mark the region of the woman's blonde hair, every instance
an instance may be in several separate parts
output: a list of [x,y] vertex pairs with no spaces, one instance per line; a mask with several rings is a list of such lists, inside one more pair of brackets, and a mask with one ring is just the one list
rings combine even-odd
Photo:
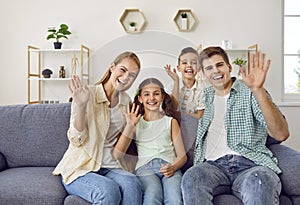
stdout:
[[[116,65],[120,63],[123,59],[128,58],[132,59],[138,66],[139,70],[141,66],[141,65],[140,61],[138,57],[135,53],[126,51],[127,52],[124,52],[118,55],[113,62],[114,65]],[[96,84],[97,85],[102,83],[102,84],[106,83],[109,79],[111,75],[111,73],[110,66],[106,71],[102,77]]]

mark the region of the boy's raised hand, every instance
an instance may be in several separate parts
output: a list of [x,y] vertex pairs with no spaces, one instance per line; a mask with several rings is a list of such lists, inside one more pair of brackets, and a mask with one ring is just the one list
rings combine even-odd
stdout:
[[176,68],[173,68],[173,72],[171,69],[171,65],[168,64],[167,63],[164,67],[167,73],[172,79],[173,81],[177,82],[179,81],[179,77],[177,73]]
[[242,77],[243,80],[245,84],[249,87],[252,92],[257,90],[258,89],[263,88],[263,85],[265,81],[268,70],[270,66],[270,62],[269,58],[265,63],[265,55],[264,53],[256,52],[255,54],[251,54],[250,59],[250,69],[248,75],[246,75],[246,72],[245,68],[241,69]]

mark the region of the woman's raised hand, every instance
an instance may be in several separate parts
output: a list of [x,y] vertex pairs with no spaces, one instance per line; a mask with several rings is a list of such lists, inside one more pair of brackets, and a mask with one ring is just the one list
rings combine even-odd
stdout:
[[87,85],[83,86],[81,81],[78,75],[73,75],[75,76],[72,76],[70,84],[68,86],[72,97],[74,102],[79,106],[85,106],[87,103],[89,99],[90,95],[89,90]]

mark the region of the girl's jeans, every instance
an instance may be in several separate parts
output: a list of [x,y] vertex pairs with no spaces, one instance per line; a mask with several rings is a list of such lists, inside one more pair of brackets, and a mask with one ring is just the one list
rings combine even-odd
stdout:
[[232,194],[239,198],[245,205],[274,205],[279,204],[279,197],[281,190],[281,183],[279,177],[271,169],[261,166],[259,166],[244,157],[235,155],[227,155],[214,161],[207,161],[191,168],[184,174],[182,181],[183,200],[186,205],[196,205],[200,204],[207,205],[213,205],[212,201],[213,199],[213,190],[219,186],[231,186]]
[[63,183],[65,188],[69,194],[76,195],[88,201],[94,205],[106,204],[109,205],[142,205],[142,189],[141,184],[138,178],[134,175],[128,172],[121,169],[111,169],[101,168],[97,173],[91,172],[83,176],[78,178],[68,185]]
[[182,199],[181,186],[180,188],[181,183],[182,175],[180,170],[176,171],[173,176],[168,178],[159,172],[162,164],[166,164],[169,163],[161,159],[154,159],[138,169],[136,173],[142,183],[144,194],[143,205],[182,205],[183,203]]

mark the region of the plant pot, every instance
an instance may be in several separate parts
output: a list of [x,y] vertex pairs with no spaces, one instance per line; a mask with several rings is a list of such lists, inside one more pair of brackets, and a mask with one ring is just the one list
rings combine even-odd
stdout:
[[61,49],[62,45],[62,43],[60,42],[54,42],[54,48],[57,49]]
[[131,32],[135,32],[137,30],[135,26],[129,26],[129,31]]

